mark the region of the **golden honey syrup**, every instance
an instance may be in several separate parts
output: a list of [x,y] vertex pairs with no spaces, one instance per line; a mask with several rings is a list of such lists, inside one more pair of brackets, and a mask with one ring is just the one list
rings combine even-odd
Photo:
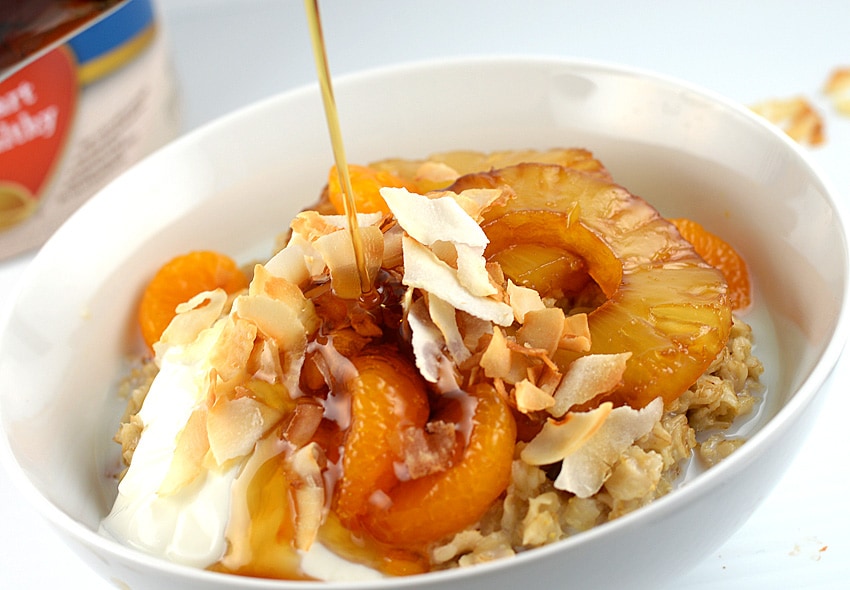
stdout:
[[[303,569],[297,541],[298,516],[294,500],[299,484],[291,460],[295,446],[287,438],[286,425],[277,428],[260,440],[236,481],[233,492],[234,504],[226,533],[228,550],[220,561],[210,566],[210,570],[254,577],[300,580],[312,579]],[[343,202],[356,268],[357,299],[348,298],[353,292],[340,293],[328,288],[328,284],[314,286],[310,298],[317,306],[325,326],[332,326],[354,316],[369,315],[387,334],[378,340],[396,340],[397,320],[386,325],[387,317],[400,317],[400,311],[389,311],[400,307],[400,290],[390,285],[375,286],[367,268],[366,254],[358,223],[356,206],[332,88],[317,4],[316,0],[305,0],[318,75],[334,157],[344,198]],[[428,561],[421,553],[381,543],[369,535],[345,528],[334,511],[325,509],[316,540],[340,558],[391,576],[422,573],[428,570]],[[327,455],[328,464],[323,474],[326,489],[331,490],[324,499],[326,506],[330,505],[332,492],[337,486],[343,463],[337,449],[341,449],[344,431],[348,427],[350,396],[343,384],[336,393],[313,363],[308,361],[302,373],[302,384],[309,396],[322,397],[322,420],[310,437],[312,442],[318,442]],[[338,352],[349,347],[346,334],[330,330],[311,346],[314,356],[336,357],[336,372],[351,364]],[[348,377],[339,373],[330,380],[342,385]],[[295,412],[289,424],[298,419]],[[392,342],[389,347],[396,348],[398,342]],[[412,358],[405,361],[413,367]]]
[[327,59],[327,54],[323,36],[317,0],[305,0],[305,8],[307,13],[318,78],[324,105],[333,153],[343,192],[343,203],[354,254],[361,294],[366,295],[372,291],[366,260],[363,241],[360,234],[354,195],[345,152]]

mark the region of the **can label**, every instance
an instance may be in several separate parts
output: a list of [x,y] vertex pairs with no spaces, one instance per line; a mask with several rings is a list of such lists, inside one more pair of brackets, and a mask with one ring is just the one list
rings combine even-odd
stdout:
[[12,227],[30,217],[36,210],[37,202],[59,159],[64,147],[77,102],[76,64],[65,48],[59,46],[0,84],[0,166],[0,228]]
[[150,0],[126,0],[61,43],[47,48],[0,81],[0,259],[40,245],[76,208],[126,168],[176,135],[178,124],[175,83]]

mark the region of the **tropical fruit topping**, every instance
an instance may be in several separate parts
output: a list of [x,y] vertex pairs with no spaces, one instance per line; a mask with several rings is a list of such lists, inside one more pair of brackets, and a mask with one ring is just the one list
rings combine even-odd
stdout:
[[[415,574],[507,556],[569,536],[638,508],[673,488],[682,464],[698,450],[696,430],[721,429],[752,407],[762,364],[752,355],[752,331],[731,313],[752,304],[746,263],[727,242],[688,220],[668,221],[647,202],[614,182],[605,167],[584,149],[492,153],[448,152],[423,160],[386,160],[350,169],[370,288],[364,293],[352,268],[351,244],[335,169],[315,205],[291,221],[285,247],[246,277],[232,260],[216,252],[192,252],[165,264],[146,288],[137,318],[152,352],[153,379],[135,387],[145,401],[129,410],[117,437],[128,465],[103,531],[138,548],[179,562],[226,573],[268,578],[337,580]],[[712,439],[703,457],[714,462],[741,442]]]

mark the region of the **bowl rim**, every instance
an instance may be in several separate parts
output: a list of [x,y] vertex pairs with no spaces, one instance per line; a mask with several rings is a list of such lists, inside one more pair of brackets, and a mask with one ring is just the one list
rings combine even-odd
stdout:
[[[468,568],[460,568],[411,576],[364,582],[322,582],[320,587],[346,589],[413,586],[421,583],[423,575],[430,580],[455,580],[489,570],[509,567],[517,560],[538,560],[554,552],[569,551],[572,546],[600,536],[614,534],[621,528],[639,526],[661,514],[671,513],[756,458],[759,449],[782,435],[790,426],[794,418],[812,404],[836,366],[850,335],[850,264],[848,260],[848,210],[829,180],[806,152],[783,132],[738,102],[688,81],[642,68],[602,60],[547,55],[477,55],[407,61],[350,72],[334,78],[335,91],[342,97],[348,86],[404,75],[421,75],[437,69],[518,66],[554,66],[642,78],[670,89],[692,93],[746,119],[774,137],[810,171],[812,181],[819,185],[838,221],[844,259],[844,272],[838,317],[823,353],[817,360],[812,370],[787,402],[750,437],[750,441],[706,473],[637,510],[583,532],[521,554]],[[88,547],[96,547],[117,558],[181,577],[219,582],[228,575],[174,563],[125,546],[80,523],[49,500],[28,477],[14,455],[8,435],[5,430],[0,437],[0,463],[21,494],[49,524]],[[274,94],[241,107],[185,133],[136,163],[120,175],[137,174],[163,159],[209,141],[223,128],[229,128],[266,110],[307,95],[319,96],[317,83],[313,82]],[[34,256],[11,291],[8,305],[0,316],[0,339],[10,322],[24,286],[31,281],[53,248],[60,247],[66,234],[72,231],[78,220],[110,196],[113,180],[75,211]],[[306,588],[305,583],[280,580],[268,580],[232,576],[242,588],[292,589]]]

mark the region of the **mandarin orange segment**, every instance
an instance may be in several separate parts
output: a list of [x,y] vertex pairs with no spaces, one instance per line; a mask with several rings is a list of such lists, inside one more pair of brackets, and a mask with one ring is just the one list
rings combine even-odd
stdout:
[[231,295],[247,288],[249,280],[234,261],[227,256],[213,251],[193,251],[174,258],[160,268],[145,288],[138,310],[137,318],[145,342],[150,347],[159,340],[163,332],[176,314],[176,307],[202,292],[221,288]]
[[749,271],[745,261],[735,249],[727,242],[715,234],[710,232],[697,222],[686,218],[675,218],[668,220],[674,224],[682,236],[693,245],[698,254],[710,264],[721,271],[725,277],[729,286],[729,299],[733,310],[745,310],[751,303],[751,288]]
[[[401,179],[390,172],[357,165],[349,165],[348,168],[354,194],[355,205],[358,213],[369,213],[380,212],[386,214],[390,212],[379,191],[383,187],[406,188],[412,191],[416,190],[413,183]],[[336,166],[331,166],[328,178],[328,199],[338,214],[345,213],[343,194]]]
[[477,522],[507,487],[511,477],[511,470],[516,439],[516,426],[511,410],[491,385],[479,384],[468,395],[476,402],[469,439],[461,458],[446,470],[400,483],[389,492],[391,502],[386,508],[373,504],[365,520],[368,531],[378,540],[398,545],[419,546],[440,540]]
[[398,436],[406,427],[423,428],[428,418],[429,411],[428,398],[421,378],[408,361],[389,349],[378,349],[351,359],[358,373],[344,385],[351,397],[351,422],[344,441],[343,472],[336,489],[334,509],[341,522],[348,528],[358,530],[360,517],[369,509],[371,496],[376,492],[389,490],[398,481],[394,472],[394,464],[402,460]]

